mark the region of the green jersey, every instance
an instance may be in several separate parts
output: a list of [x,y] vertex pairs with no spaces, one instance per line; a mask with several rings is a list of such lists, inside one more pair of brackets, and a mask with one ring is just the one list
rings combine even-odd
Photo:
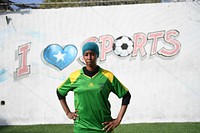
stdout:
[[74,132],[77,133],[89,133],[93,132],[95,133],[102,132],[100,133],[105,132],[103,129],[104,125],[101,123],[112,120],[111,115],[110,107],[110,103],[108,99],[110,92],[114,93],[120,98],[124,96],[127,93],[128,89],[110,72],[101,68],[100,68],[98,73],[92,77],[90,77],[84,74],[83,69],[78,70],[74,72],[58,87],[58,91],[62,96],[66,96],[69,91],[73,91],[74,93],[74,98],[75,110],[78,110],[77,114],[79,114],[77,118],[74,122]]

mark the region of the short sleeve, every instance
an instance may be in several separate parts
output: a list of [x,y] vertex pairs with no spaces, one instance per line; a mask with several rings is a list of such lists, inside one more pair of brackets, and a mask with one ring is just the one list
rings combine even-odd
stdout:
[[58,93],[63,96],[66,96],[67,94],[71,89],[71,85],[70,78],[66,79],[57,89]]
[[113,89],[112,87],[112,92],[116,94],[119,98],[121,98],[127,93],[128,89],[114,76],[113,77],[112,85]]
[[78,70],[74,72],[70,74],[70,75],[57,89],[58,91],[57,92],[62,96],[66,96],[69,91],[73,91],[73,88],[77,88],[76,87],[74,84],[77,80],[80,75],[81,71],[79,70]]

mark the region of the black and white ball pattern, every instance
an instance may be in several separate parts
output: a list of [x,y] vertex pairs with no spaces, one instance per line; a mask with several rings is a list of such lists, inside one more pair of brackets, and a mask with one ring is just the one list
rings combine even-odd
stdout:
[[121,36],[117,38],[116,38],[113,44],[113,50],[115,54],[121,57],[125,57],[130,55],[133,51],[134,44],[131,38],[126,36]]

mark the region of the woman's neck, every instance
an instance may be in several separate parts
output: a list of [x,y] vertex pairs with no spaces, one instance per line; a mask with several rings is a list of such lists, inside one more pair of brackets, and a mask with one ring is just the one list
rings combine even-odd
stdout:
[[95,71],[95,70],[97,67],[97,65],[93,65],[95,66],[86,66],[86,69],[89,71]]
[[92,71],[90,71],[85,67],[83,67],[84,74],[90,77],[92,77],[99,72],[100,67],[99,66],[95,66],[97,67]]

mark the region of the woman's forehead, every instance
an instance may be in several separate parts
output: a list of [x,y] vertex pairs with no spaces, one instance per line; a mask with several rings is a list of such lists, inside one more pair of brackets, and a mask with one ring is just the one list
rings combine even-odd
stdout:
[[86,50],[84,54],[89,53],[94,53],[95,55],[95,52],[90,50],[87,50],[87,52]]

